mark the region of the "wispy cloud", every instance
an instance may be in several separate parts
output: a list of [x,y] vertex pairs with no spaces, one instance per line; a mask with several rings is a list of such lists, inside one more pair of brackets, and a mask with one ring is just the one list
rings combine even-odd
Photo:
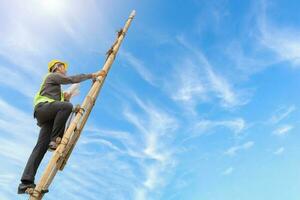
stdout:
[[234,168],[232,167],[230,167],[228,168],[222,172],[222,175],[226,176],[232,174],[234,172]]
[[[211,65],[209,61],[203,53],[198,49],[196,49],[185,40],[184,37],[177,37],[179,43],[191,53],[184,57],[183,61],[175,72],[176,81],[170,81],[176,84],[168,88],[176,87],[175,94],[173,88],[172,93],[172,98],[175,100],[179,100],[189,104],[190,106],[190,110],[192,110],[196,103],[197,104],[205,102],[210,102],[215,99],[219,100],[219,105],[225,108],[232,108],[240,106],[247,104],[250,98],[249,93],[245,90],[239,90],[234,87],[232,83],[230,83],[228,79],[215,71],[215,68]],[[183,71],[179,69],[185,69]]]
[[[25,97],[32,98],[34,95],[36,91],[34,91],[38,88],[34,87],[35,83],[30,77],[25,74],[19,72],[9,67],[1,67],[0,65],[0,72],[1,76],[0,79],[0,83],[9,87],[19,92],[25,96]],[[21,86],[21,83],[28,83],[26,84],[22,84]]]
[[[211,96],[209,94],[209,89],[206,82],[201,79],[201,74],[199,70],[197,65],[191,60],[188,58],[181,62],[175,69],[174,73],[172,76],[171,81],[168,81],[164,84],[167,92],[173,100],[182,104],[184,108],[187,112],[191,114],[196,115],[195,107],[199,104],[208,102],[211,100]],[[184,66],[184,72],[182,72],[182,66]]]
[[157,81],[155,77],[150,71],[144,64],[141,60],[132,55],[133,54],[127,51],[120,51],[120,56],[126,60],[130,66],[131,67],[133,67],[140,76],[148,83],[154,86],[157,86]]
[[38,130],[34,121],[32,115],[31,115],[16,107],[10,103],[6,100],[0,97],[0,144],[1,142],[0,151],[0,162],[3,163],[0,167],[0,171],[1,171],[3,175],[0,179],[0,183],[1,187],[0,196],[3,197],[7,197],[15,195],[16,189],[15,187],[19,181],[26,160],[31,151],[35,141],[37,134]]
[[253,9],[246,15],[246,20],[242,22],[246,28],[243,32],[242,37],[232,40],[226,48],[226,54],[229,59],[233,61],[236,69],[247,79],[252,75],[282,62],[288,62],[293,66],[299,66],[300,62],[300,57],[298,53],[300,48],[300,39],[299,35],[300,31],[299,27],[288,25],[285,23],[277,23],[272,16],[272,8],[276,4],[273,4],[268,1],[257,1],[254,5]]
[[288,134],[288,132],[290,132],[294,127],[291,125],[286,124],[288,125],[283,125],[279,127],[273,131],[273,134],[279,136],[284,136]]
[[185,66],[185,70],[184,74],[180,68],[176,69],[176,74],[174,78],[176,78],[179,83],[179,86],[177,92],[175,92],[172,96],[173,99],[179,101],[187,102],[191,102],[196,100],[200,100],[204,101],[208,99],[207,92],[208,92],[204,84],[200,78],[199,79],[200,75],[196,65],[190,60],[186,59],[181,65]]
[[[72,155],[72,159],[69,161],[63,177],[57,177],[56,187],[65,187],[69,189],[67,191],[61,190],[56,190],[56,192],[51,194],[51,198],[56,199],[63,195],[68,198],[92,199],[94,200],[99,199],[99,196],[116,200],[119,199],[131,199],[133,195],[129,192],[134,190],[135,185],[139,181],[136,176],[137,172],[135,172],[133,166],[126,162],[126,160],[122,160],[122,156],[118,152],[110,151],[103,151],[104,147],[102,145],[88,144],[81,143],[77,145],[78,151],[75,151]],[[75,194],[79,189],[81,190],[80,194]],[[84,166],[84,169],[81,167]]]
[[111,139],[115,139],[119,141],[123,144],[134,145],[134,143],[136,138],[133,137],[133,135],[126,131],[115,130],[103,129],[103,128],[101,129],[92,124],[85,128],[86,131],[90,132],[89,137],[90,138],[96,138],[98,137]]
[[227,80],[223,77],[215,73],[212,69],[213,68],[207,68],[207,72],[213,91],[215,91],[216,95],[222,100],[221,102],[224,107],[232,107],[246,104],[247,102],[244,101],[240,99],[239,94],[238,96],[237,91],[234,91],[232,87]]
[[[253,44],[252,44],[250,49],[248,45],[244,47],[243,41],[233,41],[228,45],[227,46],[225,51],[227,58],[233,62],[233,66],[236,71],[235,73],[238,73],[241,78],[245,80],[249,79],[251,75],[255,74],[262,71],[270,66],[275,63],[274,59],[266,58],[266,56],[262,56],[262,54],[258,43],[255,39],[251,38],[251,40],[254,40]],[[252,27],[252,22],[251,25]]]
[[[130,131],[126,130],[112,130],[105,128],[99,128],[94,124],[87,125],[86,133],[80,140],[77,146],[79,150],[73,154],[75,160],[68,163],[69,166],[66,177],[61,184],[66,187],[71,186],[75,182],[84,188],[90,188],[86,191],[83,191],[79,196],[91,199],[96,199],[100,192],[96,190],[95,184],[101,187],[101,197],[107,196],[110,199],[135,199],[139,200],[144,199],[158,198],[165,185],[168,183],[169,174],[172,174],[172,169],[176,164],[176,160],[174,155],[175,149],[171,144],[174,138],[175,131],[178,126],[177,120],[167,112],[150,102],[145,102],[135,95],[133,95],[131,105],[135,105],[134,111],[131,106],[124,107],[123,114],[126,123],[129,123]],[[72,187],[66,195],[71,198],[73,193],[77,189]],[[86,170],[82,171],[80,166],[86,166]],[[114,189],[113,196],[110,194]],[[102,177],[98,180],[96,177]],[[81,177],[85,177],[83,181]]]
[[229,129],[236,135],[240,134],[241,132],[245,130],[246,126],[246,122],[241,118],[236,118],[238,119],[229,120],[217,121],[207,120],[203,120],[195,124],[195,131],[201,134],[207,132],[208,132],[212,129],[216,128],[217,127],[225,127]]
[[294,27],[280,26],[276,24],[269,19],[267,14],[268,10],[267,3],[263,2],[262,6],[260,11],[261,13],[258,18],[258,22],[260,34],[260,41],[262,45],[274,52],[277,56],[279,61],[288,61],[295,66],[299,66],[300,62],[300,57],[299,53],[300,49],[300,35],[299,37],[300,30]]
[[277,149],[273,152],[275,155],[280,155],[284,153],[285,149],[284,147],[281,147]]
[[294,105],[290,105],[292,106],[283,106],[279,108],[274,112],[269,121],[272,123],[276,124],[277,123],[288,117],[290,114],[296,110],[296,106]]
[[12,171],[8,172],[7,171],[9,170],[7,170],[1,175],[0,176],[0,181],[1,191],[0,193],[1,199],[7,200],[11,199],[11,196],[15,195],[13,191],[12,191],[10,186],[14,184],[17,178],[16,176]]
[[241,150],[245,150],[249,149],[254,146],[254,142],[253,141],[249,141],[245,143],[244,144],[230,147],[226,152],[225,150],[225,154],[229,156],[233,156],[237,154],[237,152]]
[[[146,114],[138,114],[133,112],[128,108],[124,111],[124,115],[127,120],[134,125],[139,132],[144,137],[143,142],[140,147],[140,150],[145,156],[147,163],[142,162],[141,166],[144,170],[145,177],[141,186],[137,189],[136,193],[136,197],[145,197],[150,198],[147,196],[155,191],[164,186],[167,176],[166,176],[170,171],[166,172],[167,168],[169,171],[175,161],[172,155],[174,149],[168,144],[173,137],[172,134],[177,127],[177,123],[175,119],[165,112],[157,108],[150,104],[146,104],[136,97],[136,102],[144,112]],[[148,163],[151,160],[152,164]],[[165,173],[165,176],[160,176]]]

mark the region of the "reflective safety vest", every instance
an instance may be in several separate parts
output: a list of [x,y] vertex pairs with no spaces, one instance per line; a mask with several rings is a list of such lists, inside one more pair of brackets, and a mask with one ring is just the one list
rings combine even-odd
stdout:
[[[45,83],[46,78],[52,73],[48,73],[44,78],[39,90],[36,94],[34,98],[34,107],[38,104],[42,102],[50,102],[57,101],[53,99],[46,96],[43,96],[40,94],[43,87]],[[64,96],[62,90],[61,92],[61,97],[60,101],[64,101]]]

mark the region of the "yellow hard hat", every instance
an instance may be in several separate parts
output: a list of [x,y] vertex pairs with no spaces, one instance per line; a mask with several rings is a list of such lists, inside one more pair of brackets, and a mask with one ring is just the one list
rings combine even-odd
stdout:
[[67,70],[68,66],[69,65],[65,62],[59,60],[53,59],[55,60],[51,60],[48,64],[48,72],[50,72],[50,70],[56,63],[60,63],[64,64],[65,69]]

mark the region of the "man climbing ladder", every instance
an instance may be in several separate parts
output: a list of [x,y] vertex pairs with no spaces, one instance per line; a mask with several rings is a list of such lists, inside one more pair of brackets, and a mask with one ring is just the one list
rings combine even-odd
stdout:
[[[48,147],[55,149],[56,149],[45,169],[37,185],[35,186],[32,180],[29,182],[25,182],[20,184],[19,189],[26,190],[25,192],[29,194],[29,200],[41,200],[45,194],[49,191],[48,189],[58,171],[63,170],[81,134],[85,124],[97,99],[106,77],[116,57],[117,53],[124,38],[132,21],[135,16],[135,11],[133,10],[130,15],[126,22],[124,27],[120,30],[118,32],[116,40],[112,46],[107,53],[107,57],[104,64],[102,70],[98,72],[93,74],[92,76],[96,77],[91,88],[77,111],[75,116],[66,130],[63,134],[61,141],[58,146],[55,142],[55,138],[50,138],[46,143],[46,149],[44,145],[44,152],[46,152]],[[69,99],[69,94],[64,95],[60,92],[60,100],[64,98]],[[58,62],[63,64],[61,71],[65,69],[67,65],[62,62]],[[57,103],[59,100],[59,95],[57,95]],[[62,136],[58,132],[56,136]],[[49,141],[50,146],[47,146]],[[26,166],[24,173],[25,175],[26,167]],[[31,168],[35,169],[34,167]],[[37,112],[36,115],[37,118]]]
[[47,150],[56,150],[57,146],[62,138],[65,128],[66,122],[72,110],[73,106],[69,101],[71,94],[61,91],[61,84],[79,83],[88,79],[94,79],[100,76],[105,76],[105,72],[103,71],[91,74],[81,74],[73,76],[66,76],[67,68],[68,67],[67,63],[57,60],[52,60],[48,65],[48,73],[45,77],[37,94],[34,99],[34,116],[37,120],[37,124],[41,127],[38,140],[29,158],[23,173],[20,184],[18,188],[18,194],[22,194],[29,188],[35,188],[34,180],[36,172]]

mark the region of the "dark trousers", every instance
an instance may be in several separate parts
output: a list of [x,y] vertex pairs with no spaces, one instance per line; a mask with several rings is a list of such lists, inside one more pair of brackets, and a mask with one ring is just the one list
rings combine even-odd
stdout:
[[34,112],[34,116],[37,120],[37,124],[41,127],[38,139],[36,144],[28,160],[21,179],[22,182],[34,182],[35,175],[40,164],[44,156],[47,151],[50,141],[56,141],[56,137],[62,137],[64,133],[66,121],[67,121],[73,107],[71,103],[67,102],[54,101],[50,103],[41,103],[36,106]]

